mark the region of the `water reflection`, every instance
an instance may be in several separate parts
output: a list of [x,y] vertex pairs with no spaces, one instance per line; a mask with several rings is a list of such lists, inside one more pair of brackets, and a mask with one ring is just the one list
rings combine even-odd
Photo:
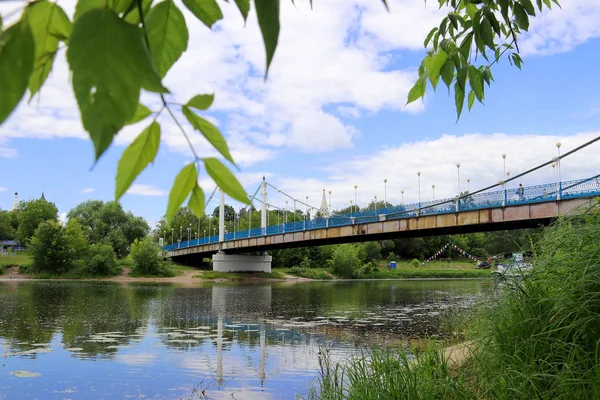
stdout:
[[[320,348],[329,348],[334,359],[343,358],[366,344],[395,342],[423,336],[443,335],[440,322],[443,312],[466,309],[485,291],[486,282],[447,282],[417,281],[409,282],[373,281],[290,284],[286,283],[247,285],[219,284],[187,288],[161,284],[138,284],[122,285],[104,282],[0,282],[0,343],[3,347],[3,362],[0,371],[0,398],[75,398],[80,399],[105,397],[188,398],[195,384],[206,390],[210,398],[261,398],[294,398],[296,393],[306,393],[317,369],[317,353]],[[16,371],[36,373],[42,376],[28,378],[21,377]]]

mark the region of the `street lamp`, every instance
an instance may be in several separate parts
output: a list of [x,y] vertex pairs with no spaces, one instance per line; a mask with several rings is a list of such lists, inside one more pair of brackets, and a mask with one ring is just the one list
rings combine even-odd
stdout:
[[419,171],[417,172],[418,178],[418,212],[420,212],[421,205],[420,188],[420,181],[421,171]]
[[332,201],[331,200],[332,191],[330,190],[328,191],[329,197],[329,214],[331,214]]
[[502,155],[504,168],[503,169],[505,175],[506,172],[506,156],[508,156],[504,153]]
[[558,159],[557,163],[558,167],[558,178],[559,184],[561,181],[561,163],[560,154],[561,142],[557,142],[556,144],[558,155]]
[[350,200],[350,209],[351,215],[354,211],[353,200]]
[[461,164],[459,163],[456,164],[457,170],[457,187],[458,191],[457,192],[459,197],[461,195],[460,188],[460,168]]
[[182,240],[182,226],[180,226],[180,240]]
[[387,178],[384,178],[384,208],[387,207]]
[[188,244],[189,246],[189,242],[191,238],[191,228],[189,227],[185,229],[188,231]]
[[355,183],[354,188],[355,189],[354,204],[357,206],[358,205],[357,200],[357,187],[358,187]]
[[432,200],[435,200],[435,184],[433,184],[431,185],[432,189]]
[[553,182],[556,183],[556,172],[555,168],[556,166],[556,162],[553,162],[551,165],[553,169]]
[[172,238],[171,243],[174,243],[174,228],[172,228],[171,232],[172,230]]
[[309,196],[306,196],[306,202],[307,200],[306,209],[306,219],[308,219],[309,215],[309,209],[308,202]]
[[377,197],[375,194],[374,199],[374,208],[376,215],[377,213]]
[[165,242],[166,231],[163,231],[163,245],[167,244]]
[[[507,180],[506,178],[507,182],[508,180],[510,175],[510,171],[506,171]],[[507,190],[508,188],[508,182],[505,183]]]
[[401,199],[403,205],[404,203],[404,196],[403,198],[404,193],[404,189],[402,189],[401,192]]
[[286,203],[285,214],[285,222],[287,225],[287,218],[288,204],[288,200],[286,200],[285,203]]
[[470,178],[467,178],[468,188],[467,192],[470,193]]

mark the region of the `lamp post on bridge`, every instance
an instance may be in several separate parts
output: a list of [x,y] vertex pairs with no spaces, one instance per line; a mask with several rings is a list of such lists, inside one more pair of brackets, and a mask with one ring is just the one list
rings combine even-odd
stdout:
[[186,228],[186,229],[188,233],[188,245],[189,247],[189,242],[191,239],[191,228],[190,227]]
[[172,237],[171,244],[175,243],[174,242],[174,228],[171,229]]
[[432,199],[434,202],[435,198],[435,184],[433,184],[431,185],[432,189]]
[[470,178],[467,178],[468,189],[467,191],[470,195]]
[[384,208],[388,207],[387,206],[387,178],[384,178]]
[[288,200],[286,200],[285,203],[286,204],[285,209],[285,214],[284,212],[285,216],[284,218],[285,220],[286,225],[287,223],[287,218],[288,204]]
[[354,208],[353,204],[353,200],[350,200],[350,212],[352,216]]
[[180,242],[182,239],[182,226],[180,226]]
[[354,187],[355,190],[354,203],[357,207],[358,206],[357,199],[357,189],[358,185],[355,184]]
[[329,208],[328,213],[331,214],[332,201],[331,200],[332,190],[330,190],[328,191],[329,197]]
[[374,199],[374,206],[375,214],[377,215],[378,206],[377,203],[377,197],[375,194]]
[[206,238],[206,229],[204,229],[203,232],[203,237]]
[[402,189],[401,192],[401,200],[403,206],[404,204],[404,189]]
[[165,237],[166,235],[166,231],[163,231],[163,245],[167,244],[166,243]]
[[506,185],[504,180],[505,178],[504,177],[506,174],[506,156],[508,156],[504,153],[502,154],[503,162],[503,173],[501,182],[503,190],[503,197],[502,206],[504,207],[506,204]]
[[[506,180],[508,181],[508,180],[510,176],[510,171],[506,171],[506,178],[507,176]],[[505,183],[506,186],[506,190],[509,190],[509,185],[508,187],[509,182],[507,182]]]
[[461,164],[459,163],[456,164],[457,170],[457,194],[460,198],[461,193],[460,188],[460,168]]
[[562,192],[561,173],[561,161],[560,154],[561,142],[557,142],[556,144],[558,156],[557,161],[557,175],[558,179],[557,192],[557,199],[560,200],[561,190]]
[[420,187],[420,181],[421,171],[419,171],[417,172],[418,178],[418,206],[417,215],[421,214],[420,213],[421,204]]

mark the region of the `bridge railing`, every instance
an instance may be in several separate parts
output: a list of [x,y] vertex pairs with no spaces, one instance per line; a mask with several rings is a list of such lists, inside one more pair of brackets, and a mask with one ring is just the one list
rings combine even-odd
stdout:
[[[426,215],[446,214],[461,211],[520,205],[581,197],[600,196],[600,174],[590,178],[523,187],[516,187],[479,193],[472,195],[467,194],[458,198],[451,198],[399,205],[380,209],[367,209],[352,213],[332,216],[328,218],[321,218],[305,220],[270,226],[265,229],[261,228],[248,229],[223,235],[226,241],[318,229],[329,227],[368,223],[381,220],[400,219]],[[213,236],[170,244],[162,248],[167,251],[188,247],[216,243],[220,240],[217,234]]]

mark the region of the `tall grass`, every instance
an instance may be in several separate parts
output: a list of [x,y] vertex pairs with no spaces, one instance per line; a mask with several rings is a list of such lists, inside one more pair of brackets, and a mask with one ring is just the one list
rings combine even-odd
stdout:
[[494,296],[491,303],[481,308],[479,317],[470,328],[476,335],[476,340],[469,348],[467,360],[461,365],[449,363],[440,352],[428,347],[414,362],[404,353],[381,349],[346,362],[330,364],[327,358],[323,358],[317,387],[311,393],[311,398],[338,399],[361,399],[365,398],[390,399],[471,399],[600,399],[600,211],[597,204],[577,216],[562,218],[546,229],[534,245],[535,263],[531,276],[509,283],[501,296]]
[[408,351],[404,349],[386,350],[376,348],[368,352],[364,350],[361,355],[354,357],[343,363],[332,363],[327,352],[321,352],[319,356],[320,373],[317,385],[310,392],[309,399],[339,400],[344,399],[360,400],[365,399],[421,399],[425,400],[450,399],[476,399],[475,394],[471,391],[470,386],[458,369],[451,367],[443,352],[433,345],[429,345],[424,350],[414,349]]
[[488,397],[518,399],[546,398],[559,399],[600,399],[600,214],[597,208],[591,208],[581,215],[561,219],[546,230],[536,245],[536,264],[530,278],[513,285],[487,320],[486,332],[479,357]]

